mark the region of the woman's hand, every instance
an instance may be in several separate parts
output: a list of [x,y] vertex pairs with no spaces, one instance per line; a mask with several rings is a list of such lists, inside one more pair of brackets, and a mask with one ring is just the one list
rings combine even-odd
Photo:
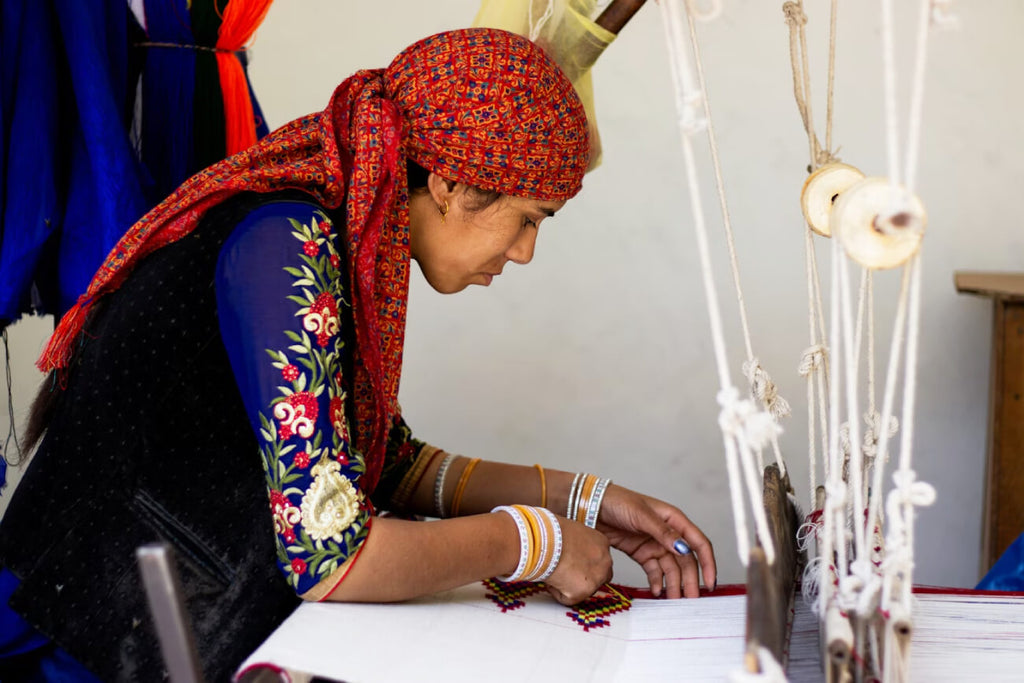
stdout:
[[612,559],[609,548],[609,540],[604,534],[580,524],[559,516],[558,521],[561,528],[563,544],[561,558],[554,571],[545,581],[549,591],[555,599],[563,605],[570,606],[577,604],[594,594],[599,587],[612,578]]
[[[597,526],[612,545],[627,554],[645,570],[652,594],[659,597],[664,591],[669,598],[699,597],[699,584],[698,559],[706,587],[713,588],[717,582],[716,564],[711,542],[679,509],[664,502],[612,484],[608,487],[603,500]],[[683,539],[692,552],[680,555],[674,547],[679,539]]]

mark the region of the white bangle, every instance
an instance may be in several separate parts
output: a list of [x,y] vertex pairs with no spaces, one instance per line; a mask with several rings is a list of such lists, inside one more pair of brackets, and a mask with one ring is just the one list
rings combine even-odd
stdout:
[[520,556],[518,564],[514,572],[506,576],[498,576],[499,580],[507,582],[520,580],[528,562],[531,537],[525,520],[520,512],[511,506],[499,506],[492,509],[492,512],[506,512],[512,517],[516,524],[518,530],[520,541]]
[[443,492],[445,480],[449,467],[456,456],[453,454],[447,454],[440,466],[435,480],[434,495],[435,510],[438,518],[445,518]]
[[612,483],[610,479],[600,479],[596,485],[589,502],[585,521],[585,525],[591,528],[595,528],[598,519],[600,507],[602,503],[604,495],[608,486]]
[[545,508],[537,508],[541,513],[547,516],[553,528],[553,537],[550,541],[553,545],[554,549],[550,560],[546,568],[541,575],[537,577],[536,581],[544,581],[551,575],[559,563],[562,550],[562,536],[561,529],[556,516],[550,511]]

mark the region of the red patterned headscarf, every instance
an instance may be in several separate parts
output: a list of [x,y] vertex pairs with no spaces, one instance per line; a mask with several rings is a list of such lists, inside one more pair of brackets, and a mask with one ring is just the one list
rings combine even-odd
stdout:
[[327,110],[292,121],[249,148],[196,174],[140,220],[117,243],[78,302],[63,317],[37,364],[43,372],[65,370],[89,309],[102,296],[119,287],[142,257],[191,233],[209,208],[242,191],[268,192],[299,188],[331,210],[345,204],[348,258],[357,342],[352,390],[356,411],[355,445],[367,456],[366,490],[373,490],[380,472],[387,432],[397,407],[406,314],[410,257],[406,157],[445,178],[509,195],[551,201],[567,200],[579,191],[589,156],[586,115],[571,84],[542,50],[521,36],[500,30],[477,28],[436,34],[405,49],[386,70],[363,70],[346,79],[335,91]]

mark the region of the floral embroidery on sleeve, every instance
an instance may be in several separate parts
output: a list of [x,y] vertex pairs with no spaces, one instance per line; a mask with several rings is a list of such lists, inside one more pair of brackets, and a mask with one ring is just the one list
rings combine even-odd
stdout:
[[367,535],[371,508],[358,483],[366,468],[361,454],[351,446],[345,412],[346,395],[342,383],[342,354],[348,352],[341,334],[341,309],[348,307],[340,275],[341,261],[333,240],[333,225],[325,214],[315,211],[308,224],[289,217],[293,237],[297,240],[296,265],[283,268],[292,279],[293,293],[286,297],[295,307],[296,327],[283,330],[284,349],[266,349],[271,364],[280,374],[279,394],[260,415],[260,447],[267,480],[277,542],[278,563],[289,582],[301,595],[351,557]]

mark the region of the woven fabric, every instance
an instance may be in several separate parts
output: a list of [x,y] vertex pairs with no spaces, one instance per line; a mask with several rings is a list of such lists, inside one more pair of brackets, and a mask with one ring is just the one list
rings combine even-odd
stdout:
[[367,490],[372,491],[381,468],[387,428],[397,409],[409,277],[408,192],[405,165],[407,156],[442,177],[510,195],[550,201],[567,200],[579,191],[589,152],[585,113],[570,83],[541,49],[519,36],[503,31],[479,28],[446,32],[424,39],[404,50],[386,70],[363,70],[346,79],[335,91],[327,110],[292,121],[255,145],[198,173],[136,223],[115,246],[76,305],[64,316],[37,364],[43,372],[66,369],[90,307],[98,298],[120,286],[140,258],[190,233],[209,208],[242,191],[269,192],[291,189],[305,191],[330,210],[344,205],[357,344],[354,373],[355,445],[368,456]]

